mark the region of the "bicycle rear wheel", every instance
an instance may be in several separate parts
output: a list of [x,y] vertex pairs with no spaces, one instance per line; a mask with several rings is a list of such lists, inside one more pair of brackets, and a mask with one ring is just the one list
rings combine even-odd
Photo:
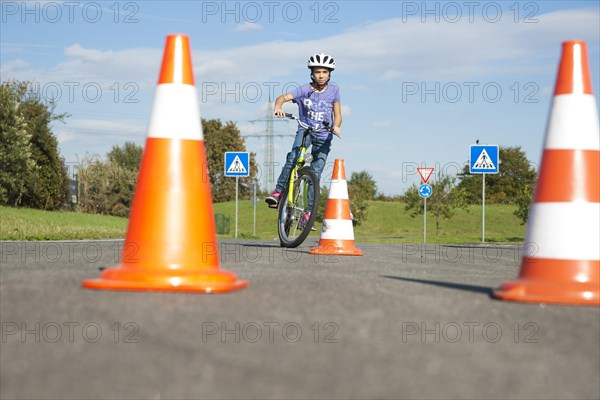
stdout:
[[[293,198],[288,200],[289,190],[289,186],[284,190],[279,201],[278,220],[278,230],[281,246],[291,248],[299,246],[306,238],[310,232],[315,221],[319,204],[320,189],[318,179],[313,170],[308,167],[304,167],[298,171],[298,175],[294,182],[293,194]],[[303,227],[301,223],[301,216],[308,211],[312,211],[310,217]],[[312,210],[309,209],[309,191],[312,198]]]

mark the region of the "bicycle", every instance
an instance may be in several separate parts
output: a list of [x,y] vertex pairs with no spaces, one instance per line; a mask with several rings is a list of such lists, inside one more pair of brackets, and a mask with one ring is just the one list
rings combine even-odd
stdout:
[[[315,173],[309,166],[305,166],[306,140],[311,133],[320,132],[333,132],[326,120],[323,124],[323,128],[315,129],[306,124],[293,114],[285,113],[286,118],[293,119],[305,130],[301,144],[295,164],[290,173],[286,187],[282,193],[277,206],[278,210],[278,232],[281,246],[291,248],[299,246],[306,238],[313,227],[319,206],[320,192],[319,180]],[[309,204],[311,213],[306,222],[303,217],[308,212]]]

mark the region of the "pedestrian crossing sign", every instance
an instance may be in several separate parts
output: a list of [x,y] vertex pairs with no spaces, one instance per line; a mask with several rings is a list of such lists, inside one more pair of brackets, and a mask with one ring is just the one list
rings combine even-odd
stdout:
[[249,152],[225,152],[225,159],[224,168],[225,176],[230,177],[245,177],[249,176],[250,171],[249,164]]
[[470,145],[470,156],[469,171],[473,174],[497,174],[499,171],[499,149],[498,145]]

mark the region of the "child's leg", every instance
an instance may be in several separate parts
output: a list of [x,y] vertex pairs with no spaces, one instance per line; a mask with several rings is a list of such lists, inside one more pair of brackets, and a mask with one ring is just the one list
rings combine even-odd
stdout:
[[[312,153],[313,159],[310,166],[313,170],[317,176],[318,184],[320,184],[320,178],[323,170],[326,164],[326,161],[331,148],[331,139],[319,137],[311,137],[312,147],[311,151]],[[312,210],[313,200],[312,192],[313,191],[309,190],[308,203],[308,210],[306,211]]]

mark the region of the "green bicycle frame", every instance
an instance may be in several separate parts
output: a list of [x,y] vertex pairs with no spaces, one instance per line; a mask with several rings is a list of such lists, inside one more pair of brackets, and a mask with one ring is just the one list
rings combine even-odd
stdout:
[[294,187],[295,180],[297,175],[297,171],[302,167],[304,163],[304,159],[306,151],[306,147],[301,145],[299,152],[298,159],[290,175],[287,200],[288,205],[292,205],[295,198]]

